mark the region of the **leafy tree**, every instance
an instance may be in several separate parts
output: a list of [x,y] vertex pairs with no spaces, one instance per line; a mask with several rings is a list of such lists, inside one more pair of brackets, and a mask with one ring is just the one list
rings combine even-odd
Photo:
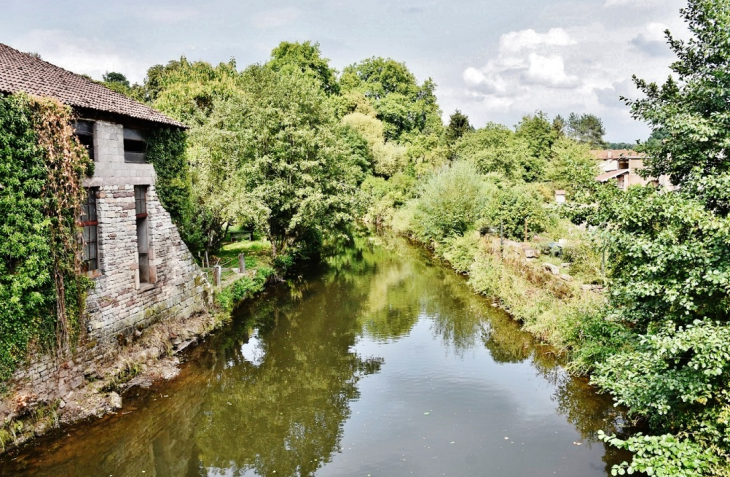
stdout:
[[117,72],[107,72],[102,76],[104,83],[115,83],[128,88],[131,86],[126,76],[121,73]]
[[566,135],[580,142],[586,143],[595,149],[600,149],[605,148],[606,144],[602,137],[605,135],[605,129],[600,118],[592,114],[588,114],[578,115],[572,112],[567,120]]
[[615,143],[608,143],[606,144],[606,148],[612,150],[635,150],[637,146],[637,144],[635,143],[619,142]]
[[458,108],[450,117],[449,124],[446,129],[446,139],[448,144],[452,146],[456,141],[467,133],[473,131],[474,129],[469,122],[468,116],[464,115]]
[[244,72],[240,82],[240,90],[230,99],[216,102],[209,123],[195,134],[203,149],[197,158],[207,202],[228,219],[237,222],[256,221],[272,243],[272,254],[307,253],[303,249],[309,246],[316,248],[322,237],[345,234],[355,215],[358,202],[358,187],[368,166],[368,158],[361,155],[362,148],[353,148],[345,127],[340,124],[333,113],[333,104],[312,77],[295,70],[283,76],[263,67],[253,66]]
[[552,122],[552,128],[555,133],[558,137],[565,137],[567,128],[567,123],[561,115],[557,115]]
[[572,197],[584,203],[588,193],[595,189],[596,183],[595,177],[600,173],[596,160],[590,153],[589,146],[579,143],[567,138],[560,138],[552,146],[551,152],[552,158],[546,169],[546,179],[552,182],[556,188],[567,190]]
[[528,115],[524,116],[516,128],[516,137],[523,139],[528,143],[531,154],[535,157],[542,160],[548,160],[551,155],[551,148],[558,136],[552,125],[543,111],[537,111],[534,116]]
[[669,45],[678,58],[671,66],[676,78],[670,76],[662,86],[634,77],[634,82],[646,97],[634,100],[626,99],[634,117],[646,122],[668,141],[650,141],[645,144],[645,150],[650,155],[646,161],[647,173],[655,178],[667,173],[674,184],[682,184],[694,177],[730,173],[730,160],[727,151],[730,140],[727,132],[730,126],[728,107],[730,100],[730,77],[727,73],[730,63],[730,22],[727,0],[689,0],[687,8],[680,11],[693,37],[687,41],[676,39],[667,31]]
[[448,169],[431,177],[422,187],[419,198],[412,203],[413,213],[410,223],[410,228],[418,239],[426,243],[439,242],[454,235],[461,236],[482,216],[487,202],[491,197],[483,177],[479,175],[474,165],[464,161],[458,161]]
[[313,75],[321,84],[324,91],[330,94],[335,94],[339,93],[339,86],[336,76],[337,72],[329,66],[329,60],[322,57],[319,43],[312,44],[309,40],[303,43],[282,41],[277,47],[272,50],[271,58],[267,64],[267,66],[278,72],[284,69],[292,67],[300,69],[301,72]]
[[383,122],[371,116],[356,112],[343,117],[342,122],[349,126],[359,134],[367,142],[372,160],[373,172],[379,176],[389,177],[404,169],[407,159],[405,156],[406,148],[393,142],[385,142],[384,129]]
[[539,178],[544,171],[546,160],[532,156],[528,142],[519,137],[506,126],[489,123],[485,127],[464,136],[455,144],[454,149],[457,158],[473,162],[481,173],[501,173],[504,177],[514,180],[534,181]]
[[362,94],[371,104],[376,112],[377,118],[383,121],[386,140],[400,140],[411,134],[436,132],[440,134],[443,127],[435,94],[436,86],[430,78],[419,86],[414,75],[409,71],[405,65],[394,60],[373,57],[345,68],[340,81],[342,91],[349,94],[356,93]]
[[671,67],[678,79],[671,77],[661,86],[633,78],[645,98],[627,101],[634,117],[650,123],[654,138],[641,146],[648,152],[647,174],[657,177],[666,173],[682,190],[668,193],[647,188],[633,188],[619,199],[605,205],[610,234],[612,292],[609,320],[624,325],[627,346],[598,367],[593,382],[615,394],[616,401],[631,406],[631,413],[647,418],[655,435],[636,435],[624,441],[613,436],[604,437],[609,443],[636,451],[634,461],[613,470],[620,472],[644,471],[653,475],[727,475],[730,470],[730,395],[727,385],[730,374],[727,349],[730,309],[728,294],[730,287],[730,199],[730,161],[727,157],[730,92],[730,17],[726,0],[689,0],[687,8],[680,11],[693,36],[689,41],[676,40],[667,32],[668,42],[678,58]]

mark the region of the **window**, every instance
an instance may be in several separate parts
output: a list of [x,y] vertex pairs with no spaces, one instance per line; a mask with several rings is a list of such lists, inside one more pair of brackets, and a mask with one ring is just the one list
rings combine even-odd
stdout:
[[82,265],[83,271],[88,273],[98,270],[98,221],[96,204],[98,188],[89,188],[87,191],[87,196],[85,201],[82,206],[82,211],[81,224],[83,228],[83,234],[82,253],[83,263]]
[[94,153],[94,149],[93,122],[82,120],[74,121],[74,131],[79,141],[87,150],[91,160],[95,160]]
[[135,186],[135,201],[136,223],[138,247],[139,279],[140,283],[150,283],[149,251],[148,228],[148,219],[146,199],[147,191],[147,186]]
[[142,131],[134,129],[124,128],[123,132],[124,144],[124,152],[125,162],[130,163],[146,163],[146,148],[147,150],[146,136]]

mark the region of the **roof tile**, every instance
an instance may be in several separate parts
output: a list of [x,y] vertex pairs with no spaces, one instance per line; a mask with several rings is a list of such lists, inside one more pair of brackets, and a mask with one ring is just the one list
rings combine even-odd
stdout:
[[55,97],[63,103],[73,107],[83,108],[127,116],[133,118],[171,126],[186,127],[183,123],[174,120],[148,106],[138,102],[89,79],[22,52],[0,43],[0,92],[15,93],[22,91],[34,95]]

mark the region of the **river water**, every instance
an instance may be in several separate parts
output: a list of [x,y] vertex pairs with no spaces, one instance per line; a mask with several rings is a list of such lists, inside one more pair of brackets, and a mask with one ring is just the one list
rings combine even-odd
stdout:
[[185,355],[181,374],[172,381],[124,393],[125,408],[117,415],[63,429],[62,434],[43,438],[0,460],[1,475],[34,476],[407,476],[609,476],[611,465],[627,458],[606,447],[595,438],[599,429],[610,431],[620,428],[621,416],[607,397],[596,395],[584,381],[567,377],[549,348],[538,345],[502,312],[470,291],[462,278],[429,258],[426,254],[398,239],[370,238],[328,260],[322,271],[287,287],[283,286],[239,308],[231,324]]

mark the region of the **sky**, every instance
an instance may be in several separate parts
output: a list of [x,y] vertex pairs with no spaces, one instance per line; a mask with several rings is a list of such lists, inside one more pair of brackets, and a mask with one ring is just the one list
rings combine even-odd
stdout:
[[445,119],[458,108],[478,128],[491,121],[514,127],[524,115],[544,111],[548,116],[590,113],[602,118],[610,142],[631,142],[649,137],[647,126],[631,118],[629,109],[618,97],[638,98],[631,76],[661,82],[670,74],[669,66],[674,59],[663,33],[667,29],[680,39],[689,36],[678,11],[687,3],[683,0],[435,0],[431,1],[341,0],[215,0],[200,2],[182,0],[70,1],[2,0],[0,19],[0,41],[22,51],[39,53],[43,59],[72,71],[99,79],[107,71],[123,72],[132,82],[142,82],[148,67],[185,56],[191,60],[204,60],[215,64],[235,58],[239,68],[267,61],[272,49],[282,41],[318,41],[324,57],[331,59],[331,65],[341,71],[345,66],[373,56],[389,57],[405,63],[421,82],[430,77],[439,85],[436,92]]

